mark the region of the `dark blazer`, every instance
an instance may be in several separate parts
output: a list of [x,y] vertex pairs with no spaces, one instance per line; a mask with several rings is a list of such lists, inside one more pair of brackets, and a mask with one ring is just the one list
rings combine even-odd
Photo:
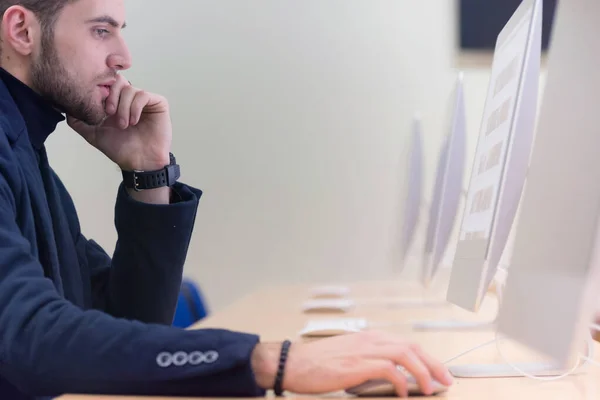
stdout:
[[114,222],[118,233],[118,242],[112,259],[97,243],[83,236],[74,205],[66,189],[49,165],[44,146],[33,146],[23,115],[23,106],[15,102],[5,74],[0,82],[0,399],[27,399],[71,393],[225,396],[253,396],[265,394],[257,386],[250,366],[250,355],[259,338],[254,335],[213,329],[186,331],[171,326],[201,191],[179,183],[172,187],[180,201],[169,205],[151,205],[134,201],[122,186],[117,191]]

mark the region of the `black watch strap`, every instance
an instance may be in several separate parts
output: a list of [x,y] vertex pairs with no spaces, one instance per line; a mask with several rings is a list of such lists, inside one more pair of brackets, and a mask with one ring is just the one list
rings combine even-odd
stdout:
[[128,171],[122,170],[123,182],[126,188],[132,189],[138,191],[172,186],[180,177],[180,168],[176,161],[174,156],[170,152],[170,164],[159,170],[153,171]]

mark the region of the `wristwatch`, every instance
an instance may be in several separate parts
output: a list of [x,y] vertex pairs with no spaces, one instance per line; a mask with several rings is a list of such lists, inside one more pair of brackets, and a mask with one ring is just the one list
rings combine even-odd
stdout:
[[153,171],[142,171],[138,170],[128,171],[122,170],[123,181],[126,188],[132,189],[138,191],[172,186],[180,177],[180,166],[176,162],[175,158],[172,153],[169,153],[170,163],[162,169]]

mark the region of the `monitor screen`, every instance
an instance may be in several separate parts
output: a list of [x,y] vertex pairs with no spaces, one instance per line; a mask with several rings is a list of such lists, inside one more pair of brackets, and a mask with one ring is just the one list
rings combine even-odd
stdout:
[[541,48],[541,0],[525,0],[518,8],[498,36],[480,131],[457,248],[452,268],[447,300],[472,312],[477,310],[492,279],[507,241],[518,206],[527,171],[536,116]]

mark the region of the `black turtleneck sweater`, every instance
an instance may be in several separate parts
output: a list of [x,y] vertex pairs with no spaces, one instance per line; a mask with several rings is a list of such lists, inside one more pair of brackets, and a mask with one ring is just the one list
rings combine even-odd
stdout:
[[194,223],[201,191],[179,183],[172,187],[181,200],[171,205],[153,205],[134,201],[121,184],[117,192],[114,221],[119,237],[112,258],[96,243],[83,235],[74,205],[66,189],[49,165],[44,142],[64,117],[39,95],[7,72],[0,68],[0,399],[27,399],[71,393],[221,396],[258,395],[265,393],[256,386],[250,363],[251,352],[258,340],[258,336],[221,330],[186,331],[170,326],[178,297],[184,263]]

